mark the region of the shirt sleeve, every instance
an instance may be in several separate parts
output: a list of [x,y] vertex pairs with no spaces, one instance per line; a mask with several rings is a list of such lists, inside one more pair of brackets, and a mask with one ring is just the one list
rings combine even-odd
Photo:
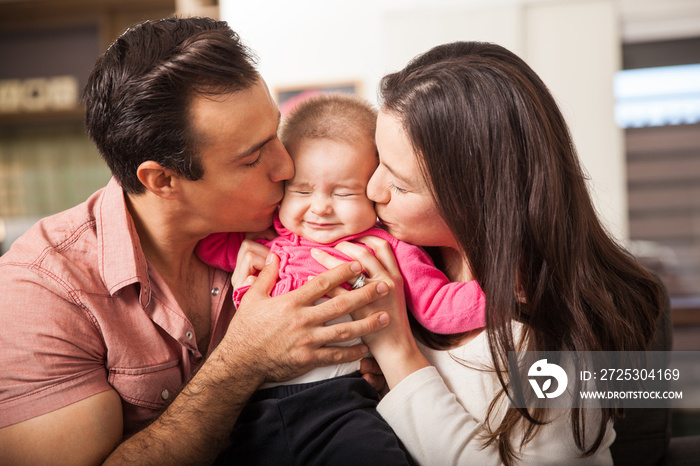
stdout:
[[[486,427],[469,413],[447,386],[435,367],[429,366],[415,372],[404,379],[381,400],[377,408],[379,412],[392,428],[419,465],[461,465],[468,464],[491,465],[502,464],[495,443],[485,448],[482,436]],[[568,410],[564,412],[542,427],[531,441],[519,451],[519,438],[515,434],[515,449],[519,459],[518,464],[559,465],[613,465],[609,449],[615,437],[611,422],[603,442],[597,453],[590,457],[583,458],[574,443]],[[586,425],[596,427],[596,410],[589,410]],[[496,395],[487,394],[486,399]]]
[[232,297],[234,303],[237,309],[239,307],[243,297],[248,290],[250,289],[250,285],[246,285],[235,289],[233,290]]
[[429,366],[413,373],[404,379],[381,400],[377,408],[379,412],[389,424],[419,465],[459,465],[466,464],[495,465],[500,464],[495,446],[483,449],[478,437],[484,428],[460,405],[455,396],[446,386],[435,367]]
[[422,326],[433,332],[443,334],[453,334],[485,327],[485,296],[476,280],[465,282],[451,282],[433,263],[427,253],[420,248],[403,242],[398,242],[394,249],[397,261],[404,280],[404,286],[408,307]]
[[209,266],[215,267],[229,272],[233,272],[235,268],[238,252],[245,237],[245,233],[235,232],[227,233],[216,233],[209,236],[200,241],[195,250],[198,257]]
[[0,267],[0,287],[3,291],[0,297],[0,409],[0,428],[42,415],[112,388],[108,383],[105,365],[106,349],[99,329],[89,313],[73,301],[68,290],[62,287],[59,279],[36,274],[24,267]]

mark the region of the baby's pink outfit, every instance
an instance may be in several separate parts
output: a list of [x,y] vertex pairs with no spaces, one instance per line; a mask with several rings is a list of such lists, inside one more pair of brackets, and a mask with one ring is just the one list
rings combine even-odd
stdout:
[[[272,240],[256,240],[280,257],[279,279],[270,295],[276,296],[298,288],[307,282],[310,278],[328,270],[312,258],[310,252],[313,248],[322,250],[339,259],[347,261],[353,260],[333,247],[341,242],[353,240],[365,236],[375,236],[385,240],[391,245],[403,278],[407,305],[419,323],[428,330],[441,334],[452,334],[464,332],[485,326],[485,296],[478,283],[474,280],[467,282],[451,282],[441,271],[436,268],[428,254],[419,247],[400,241],[381,228],[375,227],[363,232],[343,238],[328,244],[321,244],[301,237],[285,228],[275,215],[274,226],[279,236]],[[244,238],[244,233],[218,233],[208,236],[197,245],[196,253],[208,265],[228,271],[234,270],[239,249]],[[237,307],[240,303],[241,298],[250,287],[246,286],[234,290],[233,298]]]

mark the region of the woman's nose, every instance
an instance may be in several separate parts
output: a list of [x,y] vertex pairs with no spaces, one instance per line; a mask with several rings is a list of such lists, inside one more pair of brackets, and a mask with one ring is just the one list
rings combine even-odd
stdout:
[[367,195],[369,199],[376,203],[383,204],[388,203],[390,199],[390,194],[389,190],[387,186],[381,182],[381,167],[378,167],[370,179],[368,183],[367,190]]

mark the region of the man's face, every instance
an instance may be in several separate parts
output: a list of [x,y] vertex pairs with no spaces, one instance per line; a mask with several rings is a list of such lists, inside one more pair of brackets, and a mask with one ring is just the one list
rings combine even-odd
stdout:
[[204,176],[199,180],[184,183],[190,216],[187,221],[194,221],[194,228],[205,235],[216,232],[233,231],[262,231],[271,225],[273,215],[283,196],[284,190],[283,182],[293,176],[294,168],[290,157],[277,136],[280,114],[264,82],[261,78],[257,84],[248,89],[230,94],[218,96],[195,96],[190,107],[190,118],[197,144],[196,152],[204,168]]

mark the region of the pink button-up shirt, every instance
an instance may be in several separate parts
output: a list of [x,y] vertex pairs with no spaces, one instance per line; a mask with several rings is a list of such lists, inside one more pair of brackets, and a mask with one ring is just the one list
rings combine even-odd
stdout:
[[[195,331],[160,275],[146,260],[120,186],[113,178],[108,185],[79,206],[42,220],[14,243],[10,251],[0,258],[0,427],[27,420],[113,388],[122,398],[125,434],[133,433],[153,419],[177,394],[205,359],[197,347]],[[210,348],[215,347],[223,337],[234,311],[228,274],[220,270],[210,269],[212,326]]]

